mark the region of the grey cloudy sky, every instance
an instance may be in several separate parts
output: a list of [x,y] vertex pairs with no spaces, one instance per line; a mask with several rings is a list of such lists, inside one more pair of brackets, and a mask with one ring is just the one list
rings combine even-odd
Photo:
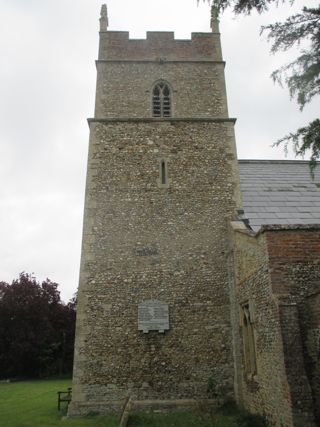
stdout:
[[[95,83],[95,63],[98,46],[98,20],[102,0],[0,0],[0,48],[1,54],[0,85],[0,280],[11,282],[22,271],[34,273],[40,281],[47,277],[59,283],[63,299],[67,301],[76,290],[79,270],[88,134],[87,117],[93,116]],[[273,141],[316,117],[320,110],[319,99],[308,105],[303,113],[299,112],[295,102],[290,102],[287,91],[274,85],[269,77],[272,70],[289,61],[293,54],[269,55],[269,45],[259,35],[259,26],[284,18],[295,10],[300,10],[304,2],[298,0],[292,8],[287,4],[260,16],[234,18],[231,13],[225,13],[221,20],[222,45],[226,67],[226,74],[230,117],[237,117],[236,134],[239,158],[284,158],[283,150],[270,147]],[[196,0],[108,0],[109,30],[130,30],[130,38],[144,38],[147,30],[174,30],[177,38],[190,38],[191,31],[209,31],[210,11],[207,3],[197,4]],[[309,6],[318,2],[307,1]]]

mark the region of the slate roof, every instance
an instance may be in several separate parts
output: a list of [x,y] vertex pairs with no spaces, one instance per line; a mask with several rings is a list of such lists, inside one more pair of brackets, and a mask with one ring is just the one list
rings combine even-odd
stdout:
[[311,178],[308,161],[258,160],[239,160],[240,180],[244,213],[244,217],[249,220],[249,224],[254,231],[258,231],[262,225],[293,225],[320,224],[320,164],[316,167],[314,180]]

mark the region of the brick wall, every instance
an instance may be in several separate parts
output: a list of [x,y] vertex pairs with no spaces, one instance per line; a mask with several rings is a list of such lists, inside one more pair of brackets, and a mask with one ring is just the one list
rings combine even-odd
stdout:
[[280,295],[290,295],[292,300],[296,302],[302,301],[307,295],[319,290],[320,276],[319,260],[320,256],[320,230],[316,227],[311,226],[309,227],[297,227],[292,229],[278,228],[267,232],[267,247],[270,264],[270,274],[272,283],[273,293]]

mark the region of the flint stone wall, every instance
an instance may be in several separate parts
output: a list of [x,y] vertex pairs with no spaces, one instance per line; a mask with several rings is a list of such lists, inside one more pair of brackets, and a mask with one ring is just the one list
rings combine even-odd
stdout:
[[[245,232],[237,231],[234,236],[235,294],[233,310],[235,339],[238,344],[235,348],[236,373],[239,400],[246,408],[255,413],[266,414],[271,424],[279,427],[293,425],[291,409],[289,386],[287,381],[283,356],[283,348],[281,336],[280,318],[277,300],[273,297],[269,275],[268,260],[266,249],[265,234],[256,235]],[[240,315],[239,311],[240,305],[248,301],[252,301],[254,320],[253,326],[255,334],[257,374],[253,376],[245,372],[244,354],[242,329],[240,325]]]
[[[319,232],[315,226],[273,226],[269,226],[257,234],[237,230],[234,235],[235,284],[234,309],[234,331],[240,331],[235,334],[239,344],[239,350],[235,349],[235,355],[239,398],[250,411],[266,414],[273,425],[279,426],[315,426],[319,396],[318,380],[319,376],[319,365],[314,356],[314,349],[318,348],[317,337],[319,315],[314,302],[318,300],[319,284]],[[239,305],[249,300],[254,302],[254,325],[256,345],[257,373],[254,377],[248,376],[244,369],[242,331],[239,325]]]
[[[155,82],[160,79],[166,80],[171,88],[172,117],[192,118],[198,118],[227,117],[227,112],[223,74],[225,66],[221,63],[207,63],[203,62],[195,63],[168,63],[160,64],[156,62],[145,63],[141,62],[129,63],[107,62],[99,62],[97,66],[98,72],[96,106],[95,116],[100,118],[105,117],[130,118],[134,117],[143,118],[151,117],[152,88]],[[210,94],[211,96],[200,97],[200,94]]]
[[[90,120],[90,137],[78,306],[72,403],[69,409],[69,415],[79,415],[93,411],[106,412],[120,408],[125,397],[130,394],[136,405],[151,407],[187,406],[199,399],[211,398],[217,393],[227,398],[233,396],[233,365],[231,334],[226,233],[239,205],[239,186],[233,127],[234,120],[228,119],[223,69],[218,34],[196,34],[190,41],[176,41],[170,33],[149,33],[146,40],[129,41],[127,33],[101,32],[100,37],[95,118]],[[138,331],[138,304],[148,300],[159,300],[169,305],[169,329],[163,333]],[[167,81],[171,89],[172,118],[152,119],[151,87],[159,79]],[[160,178],[160,162],[164,160],[167,168],[167,182],[162,186]],[[215,390],[208,390],[208,380],[214,380]]]
[[[225,235],[228,222],[233,216],[236,203],[233,194],[237,184],[232,173],[234,154],[232,149],[233,123],[204,123],[159,121],[151,123],[91,123],[91,134],[79,301],[73,399],[70,413],[86,412],[90,405],[104,406],[105,410],[117,407],[119,401],[129,393],[135,400],[202,399],[208,397],[207,386],[209,378],[214,378],[218,391],[226,397],[233,396],[233,374],[227,268],[225,254],[227,249]],[[169,304],[170,330],[161,335],[156,332],[143,333],[138,331],[138,303],[151,299],[158,299]],[[158,188],[159,158],[167,159],[170,184],[168,189]]]

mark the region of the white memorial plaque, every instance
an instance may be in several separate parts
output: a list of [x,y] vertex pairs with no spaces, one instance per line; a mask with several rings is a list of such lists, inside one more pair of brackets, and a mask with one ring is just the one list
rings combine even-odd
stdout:
[[142,333],[147,333],[150,331],[157,331],[160,333],[164,333],[165,330],[169,330],[169,311],[168,304],[162,302],[158,300],[148,300],[143,302],[138,305],[138,330],[144,331]]

